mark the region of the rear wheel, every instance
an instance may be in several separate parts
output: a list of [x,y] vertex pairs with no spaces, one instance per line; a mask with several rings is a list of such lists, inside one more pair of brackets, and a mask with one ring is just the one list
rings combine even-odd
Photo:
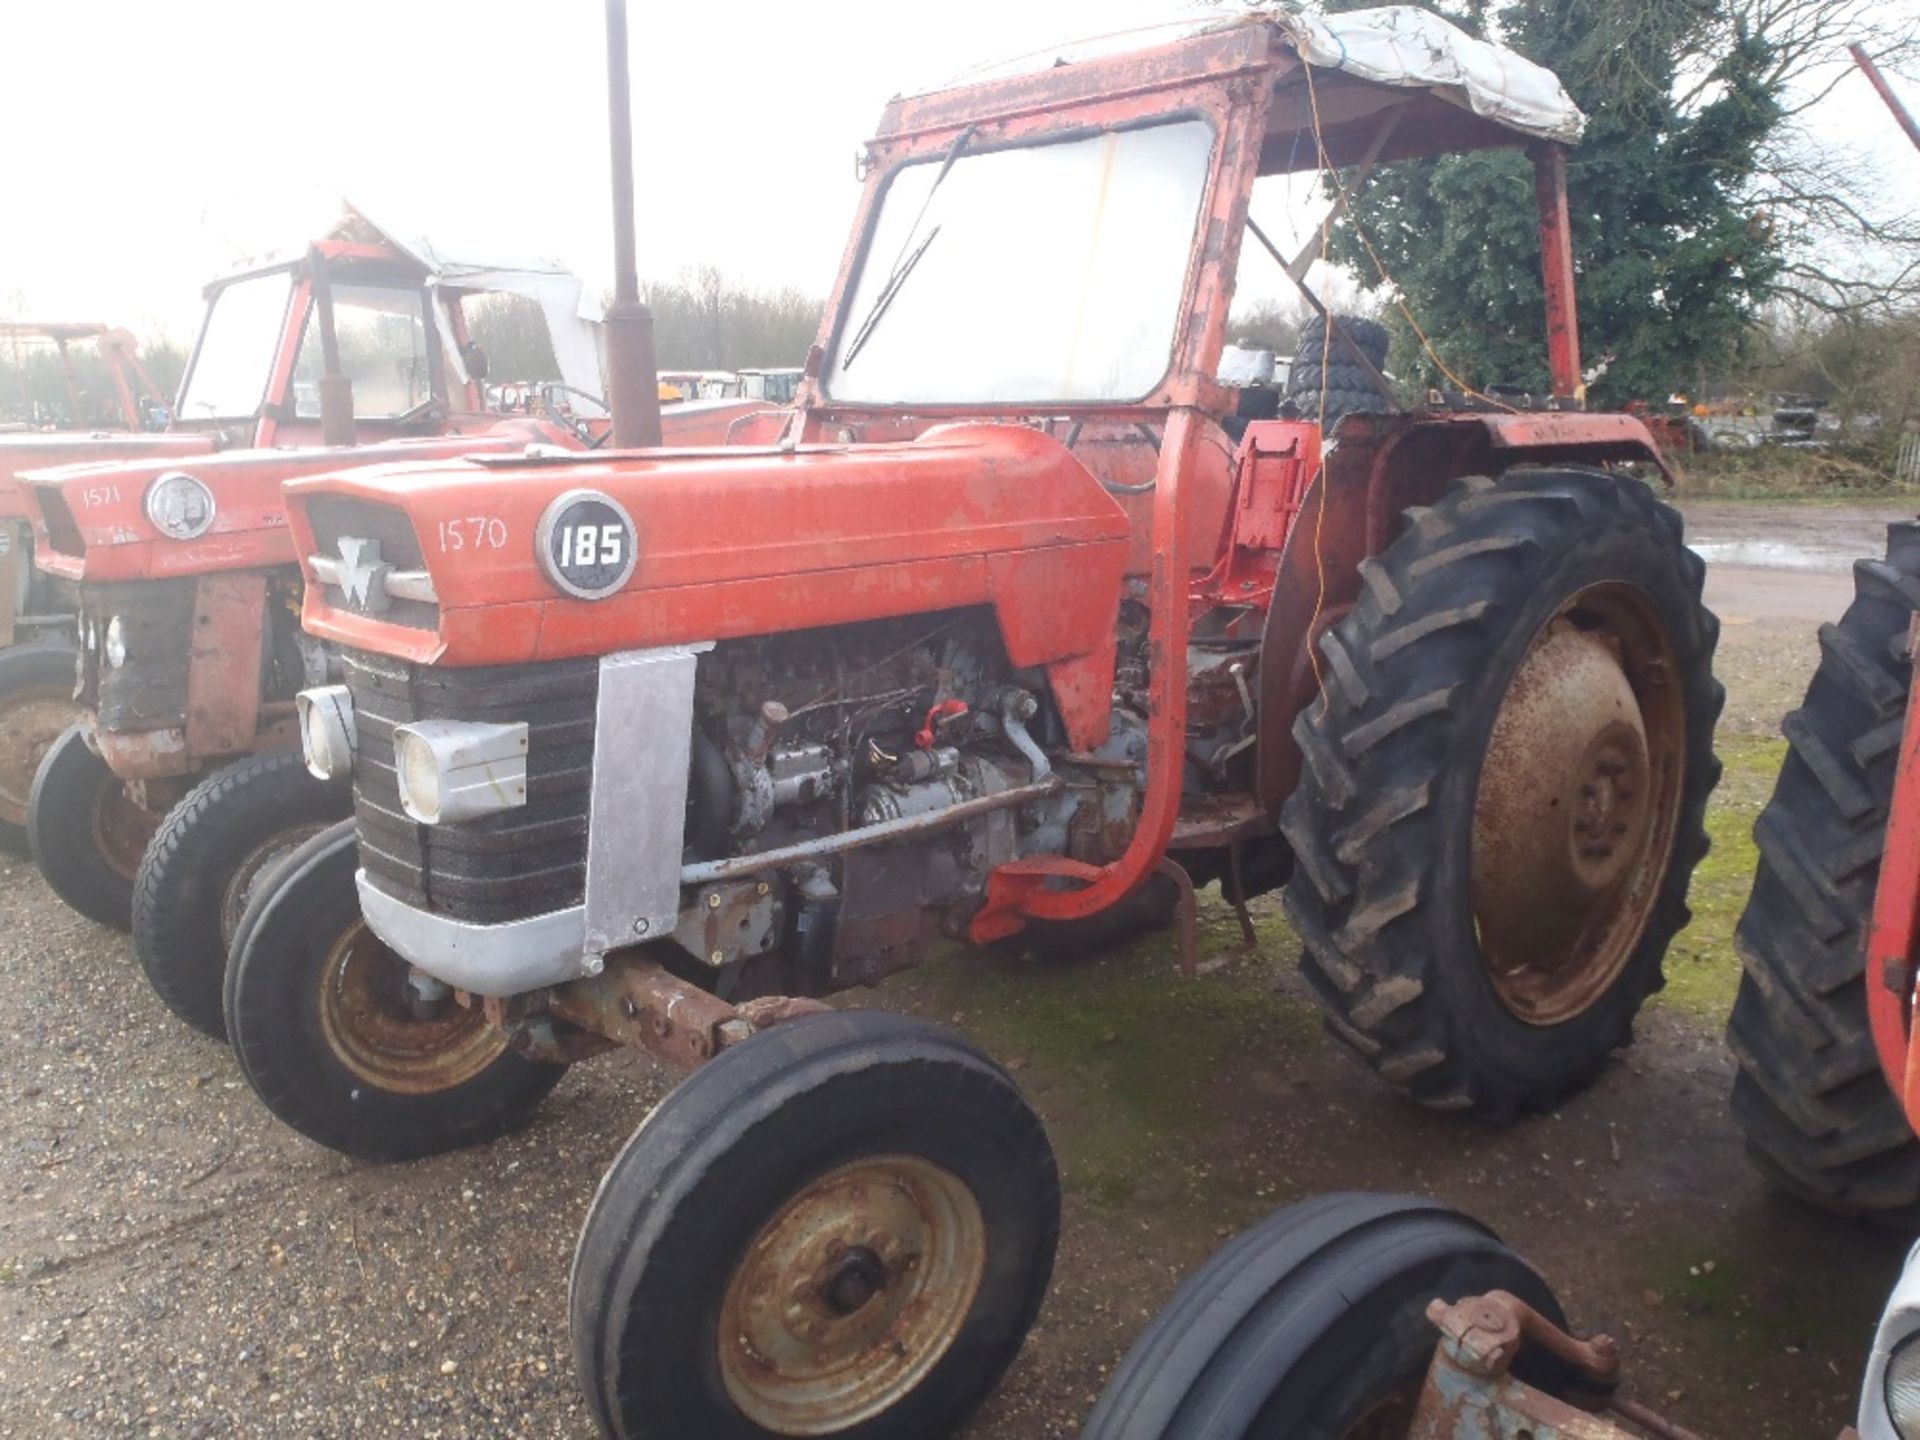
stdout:
[[[1452,1302],[1498,1289],[1513,1294],[1563,1329],[1565,1321],[1553,1294],[1536,1273],[1482,1225],[1431,1202],[1383,1196],[1337,1194],[1288,1207],[1230,1242],[1185,1281],[1120,1364],[1082,1432],[1082,1440],[1405,1440],[1440,1336],[1424,1312],[1435,1298]],[[1522,1353],[1518,1378],[1552,1392],[1563,1388],[1564,1371],[1547,1356]]]
[[1920,609],[1920,523],[1891,525],[1887,558],[1855,565],[1856,598],[1839,622],[1820,630],[1821,662],[1801,707],[1784,721],[1790,748],[1771,799],[1754,829],[1762,860],[1735,938],[1745,968],[1727,1034],[1739,1064],[1731,1105],[1757,1164],[1780,1187],[1829,1211],[1907,1226],[1920,1219],[1920,1146],[1881,1070],[1869,1027],[1864,946],[1876,892],[1911,678],[1905,647],[1913,617]]
[[316,1142],[353,1157],[383,1160],[410,1159],[487,1141],[524,1121],[564,1074],[564,1067],[530,1060],[512,1050],[478,1007],[462,1006],[444,986],[415,984],[408,966],[372,934],[361,918],[354,878],[358,860],[352,821],[330,827],[294,851],[266,878],[239,922],[226,977],[226,1029],[247,1080],[273,1115]]
[[136,953],[153,988],[180,1018],[213,1038],[224,1038],[223,991],[229,949],[241,915],[265,878],[303,842],[351,813],[351,792],[345,784],[322,782],[308,773],[297,751],[245,758],[202,780],[169,814],[150,843],[137,873],[133,901],[133,929]]
[[1039,1121],[1006,1074],[956,1036],[905,1017],[854,1012],[798,1019],[722,1053],[667,1098],[633,1136],[602,1182],[579,1238],[569,1290],[574,1357],[602,1432],[623,1440],[736,1440],[829,1435],[868,1440],[915,1440],[949,1433],[988,1392],[1018,1351],[1048,1285],[1058,1231],[1059,1191],[1053,1156]]
[[76,652],[69,647],[49,644],[26,644],[0,650],[0,848],[21,854],[28,853],[27,816],[32,781],[47,750],[74,721],[77,707],[74,699]]
[[43,755],[30,791],[27,824],[32,857],[52,890],[71,907],[94,921],[123,931],[130,930],[134,876],[161,818],[135,801],[126,785],[87,744],[79,725],[65,729]]
[[1304,941],[1303,964],[1339,1036],[1420,1103],[1498,1117],[1550,1105],[1597,1074],[1611,1050],[1629,1041],[1637,1009],[1660,984],[1664,951],[1686,920],[1690,874],[1708,849],[1702,816],[1719,771],[1711,739],[1724,694],[1710,672],[1718,624],[1700,602],[1704,565],[1682,543],[1679,518],[1640,482],[1593,470],[1528,470],[1460,482],[1434,507],[1409,511],[1406,531],[1381,555],[1364,563],[1360,602],[1323,636],[1324,692],[1294,726],[1306,766],[1282,819],[1297,860],[1286,907]]

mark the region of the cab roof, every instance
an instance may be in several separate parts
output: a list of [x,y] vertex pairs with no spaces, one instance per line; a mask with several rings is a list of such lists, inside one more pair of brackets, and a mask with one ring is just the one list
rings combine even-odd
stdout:
[[940,131],[1026,117],[1051,108],[1151,97],[1154,93],[1241,76],[1259,76],[1275,94],[1259,168],[1264,175],[1318,168],[1314,109],[1330,163],[1337,166],[1522,146],[1538,141],[1578,142],[1586,120],[1553,73],[1502,46],[1476,39],[1426,9],[1401,4],[1314,18],[1276,10],[1209,24],[1171,42],[1118,54],[1058,60],[1049,68],[894,100],[883,117],[876,143],[906,140]]

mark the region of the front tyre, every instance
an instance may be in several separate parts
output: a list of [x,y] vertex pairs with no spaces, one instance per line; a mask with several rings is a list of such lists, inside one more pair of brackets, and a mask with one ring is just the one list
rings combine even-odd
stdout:
[[91,920],[122,931],[130,930],[134,876],[160,818],[134,801],[125,785],[87,744],[79,724],[67,728],[47,750],[35,774],[29,797],[27,828],[32,857],[50,887],[68,905]]
[[1435,506],[1409,511],[1405,530],[1384,553],[1363,563],[1360,601],[1323,636],[1324,692],[1294,726],[1306,763],[1282,818],[1297,859],[1286,908],[1304,942],[1303,964],[1338,1036],[1420,1103],[1497,1118],[1549,1106],[1596,1075],[1613,1049],[1628,1042],[1639,1006],[1661,983],[1665,949],[1687,921],[1690,874],[1708,850],[1703,811],[1719,773],[1711,738],[1724,696],[1710,669],[1719,625],[1700,600],[1705,565],[1683,545],[1680,518],[1638,481],[1589,469],[1528,469],[1460,481]]
[[32,781],[46,752],[75,719],[74,680],[77,653],[69,646],[47,643],[31,643],[0,649],[0,848],[19,854],[28,854],[27,817]]
[[864,1011],[801,1018],[722,1053],[666,1098],[630,1140],[602,1182],[579,1238],[569,1291],[575,1357],[601,1432],[619,1440],[746,1440],[803,1435],[905,1440],[948,1434],[985,1396],[1017,1353],[1047,1290],[1058,1232],[1060,1199],[1054,1158],[1040,1122],[1006,1074],[956,1036],[915,1020]]
[[282,751],[243,759],[206,777],[171,810],[147,848],[136,877],[132,906],[134,947],[151,985],[177,1016],[212,1038],[225,1039],[223,991],[229,948],[242,913],[266,876],[306,840],[351,813],[350,787],[318,780],[307,772],[299,753]]
[[[1321,1197],[1283,1209],[1228,1243],[1185,1281],[1120,1364],[1082,1432],[1082,1440],[1405,1440],[1440,1337],[1425,1310],[1435,1298],[1451,1303],[1499,1289],[1515,1295],[1564,1330],[1565,1320],[1553,1294],[1532,1268],[1480,1224],[1427,1200],[1353,1194]],[[1565,1388],[1566,1372],[1541,1351],[1523,1352],[1516,1372],[1520,1380],[1551,1392]]]
[[562,1076],[565,1067],[530,1060],[511,1049],[478,1007],[464,1007],[442,987],[415,988],[408,966],[375,937],[361,919],[355,883],[357,851],[352,820],[329,827],[297,849],[266,878],[238,923],[224,991],[226,1028],[245,1077],[267,1108],[291,1128],[340,1153],[369,1160],[406,1160],[482,1143],[522,1123]]

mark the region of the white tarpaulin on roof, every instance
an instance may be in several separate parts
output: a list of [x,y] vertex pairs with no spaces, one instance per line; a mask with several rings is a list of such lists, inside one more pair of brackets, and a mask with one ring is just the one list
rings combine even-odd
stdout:
[[1285,16],[1281,22],[1295,33],[1301,54],[1312,64],[1385,85],[1436,90],[1466,104],[1477,114],[1526,133],[1568,143],[1579,141],[1587,119],[1552,72],[1501,46],[1473,38],[1436,14],[1415,6],[1394,5],[1324,16]]
[[1485,117],[1525,133],[1569,143],[1578,142],[1587,120],[1553,73],[1506,48],[1474,38],[1432,12],[1413,5],[1390,5],[1326,16],[1308,15],[1289,3],[1247,11],[1234,6],[1231,16],[1174,20],[1035,52],[1002,63],[978,67],[952,79],[949,84],[973,83],[1032,70],[1035,60],[1058,64],[1095,58],[1208,30],[1253,24],[1283,26],[1309,63],[1384,85],[1431,90]]

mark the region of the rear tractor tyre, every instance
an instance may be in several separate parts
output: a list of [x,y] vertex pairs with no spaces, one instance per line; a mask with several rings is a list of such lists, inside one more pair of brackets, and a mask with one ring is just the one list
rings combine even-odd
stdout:
[[522,1123],[564,1074],[564,1067],[532,1060],[511,1049],[478,1007],[467,1008],[442,987],[416,988],[408,967],[372,934],[361,918],[355,883],[357,856],[353,821],[325,828],[287,857],[262,883],[238,923],[224,988],[226,1029],[245,1077],[267,1108],[283,1122],[321,1145],[358,1159],[410,1160],[488,1141]]
[[748,1440],[805,1435],[864,1440],[916,1440],[950,1433],[991,1389],[1019,1350],[1049,1284],[1061,1203],[1054,1159],[1041,1123],[1006,1074],[958,1037],[917,1020],[866,1011],[800,1018],[724,1052],[669,1095],[631,1138],[601,1183],[580,1236],[568,1288],[574,1356],[601,1432],[618,1440]]
[[23,855],[28,854],[27,815],[33,778],[45,753],[76,718],[75,685],[76,653],[71,647],[48,643],[31,643],[0,649],[0,849]]
[[66,729],[44,754],[30,789],[27,825],[31,855],[48,884],[66,904],[93,921],[123,931],[130,930],[134,876],[160,818],[134,801],[126,786],[88,745],[79,725]]
[[276,866],[313,835],[351,814],[351,791],[346,784],[320,781],[307,772],[299,753],[283,751],[241,759],[202,780],[169,813],[149,845],[137,873],[133,899],[133,930],[136,953],[153,988],[181,1020],[215,1039],[225,1039],[223,992],[229,950],[239,921],[255,891]]
[[1324,692],[1294,725],[1305,766],[1282,822],[1297,859],[1286,908],[1304,943],[1303,964],[1337,1035],[1419,1103],[1498,1119],[1549,1106],[1597,1075],[1610,1052],[1629,1041],[1638,1008],[1662,983],[1662,957],[1686,920],[1690,875],[1708,849],[1704,810],[1719,773],[1711,738],[1724,696],[1710,669],[1719,626],[1700,600],[1705,566],[1683,543],[1679,517],[1639,482],[1596,470],[1530,469],[1460,481],[1434,507],[1409,510],[1403,534],[1382,554],[1363,563],[1360,601],[1322,637]]
[[1790,747],[1772,797],[1754,829],[1761,862],[1735,938],[1745,969],[1727,1032],[1738,1063],[1731,1104],[1757,1165],[1780,1188],[1829,1212],[1908,1227],[1920,1220],[1920,1146],[1881,1070],[1868,1021],[1865,943],[1877,888],[1911,678],[1905,647],[1913,617],[1920,612],[1920,523],[1891,525],[1887,559],[1855,564],[1856,598],[1839,622],[1821,627],[1821,662],[1802,705],[1783,724]]
[[[1564,1316],[1546,1283],[1484,1226],[1430,1201],[1358,1194],[1320,1197],[1283,1209],[1228,1243],[1183,1283],[1120,1364],[1082,1432],[1082,1440],[1405,1440],[1440,1336],[1424,1312],[1435,1298],[1451,1303],[1499,1289],[1515,1295],[1564,1330]],[[1570,1377],[1560,1364],[1538,1349],[1523,1352],[1514,1371],[1520,1380],[1551,1393],[1565,1391]]]

